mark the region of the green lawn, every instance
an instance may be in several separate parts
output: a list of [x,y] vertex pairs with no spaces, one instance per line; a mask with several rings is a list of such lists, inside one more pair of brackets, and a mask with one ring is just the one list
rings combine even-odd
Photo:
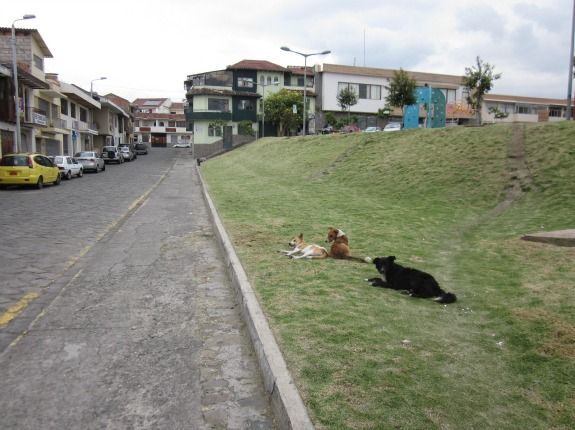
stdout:
[[[296,138],[268,138],[203,163],[202,172],[232,241],[255,289],[317,429],[568,429],[575,421],[575,249],[520,241],[521,234],[545,230],[575,228],[575,122],[526,126],[525,147],[531,182],[519,199],[503,212],[492,210],[505,198],[510,182],[507,153],[514,133],[511,125]],[[339,260],[293,261],[276,252],[287,247],[288,238],[301,232],[308,242],[323,243],[329,226],[339,227],[348,234],[354,256],[396,255],[398,262],[432,272],[446,291],[455,292],[459,301],[447,306],[368,286],[364,278],[378,276],[373,265]]]

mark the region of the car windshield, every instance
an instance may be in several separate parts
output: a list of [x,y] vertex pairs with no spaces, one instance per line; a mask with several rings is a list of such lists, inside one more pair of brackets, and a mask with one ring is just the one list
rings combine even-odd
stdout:
[[27,166],[28,164],[28,157],[26,156],[4,156],[0,161],[0,165],[3,166]]
[[144,149],[145,147],[145,145],[143,144],[136,144],[135,147],[137,149]]
[[57,157],[53,157],[53,162],[57,164],[60,163],[64,163],[64,157],[56,156]]
[[94,152],[79,152],[74,155],[76,157],[94,157]]

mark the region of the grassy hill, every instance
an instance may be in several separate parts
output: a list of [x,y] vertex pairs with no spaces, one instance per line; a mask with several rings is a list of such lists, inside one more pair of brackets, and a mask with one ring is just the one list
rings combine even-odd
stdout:
[[[201,169],[219,211],[270,322],[317,429],[361,428],[450,429],[568,429],[575,421],[575,250],[522,241],[520,235],[543,230],[575,228],[575,123],[518,126],[508,125],[364,134],[265,139],[204,163]],[[378,276],[373,265],[334,260],[294,261],[277,254],[294,234],[303,233],[308,242],[323,244],[329,225],[347,232],[354,256],[395,255],[399,263],[432,272],[445,290],[456,293],[458,302],[445,306],[426,300],[410,298],[395,291],[370,287],[363,279]]]

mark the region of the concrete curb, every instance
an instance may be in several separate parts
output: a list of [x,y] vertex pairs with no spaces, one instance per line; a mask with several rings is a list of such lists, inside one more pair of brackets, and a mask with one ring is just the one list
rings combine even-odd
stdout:
[[270,397],[273,411],[278,424],[281,429],[299,430],[312,430],[314,427],[309,417],[306,409],[288,370],[285,362],[245,272],[228,237],[199,170],[196,165],[194,165],[202,187],[202,193],[210,212],[212,224],[225,259],[228,271],[232,284],[241,300],[241,309],[258,361],[262,374],[265,388]]

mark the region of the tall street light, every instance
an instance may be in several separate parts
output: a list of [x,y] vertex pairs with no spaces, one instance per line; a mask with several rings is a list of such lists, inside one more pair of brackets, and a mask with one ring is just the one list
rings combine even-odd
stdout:
[[307,99],[306,95],[307,95],[306,91],[307,87],[307,58],[314,55],[326,55],[332,52],[330,50],[326,50],[321,52],[313,53],[303,53],[293,50],[286,46],[281,46],[281,50],[295,53],[304,57],[304,92],[303,99],[304,97],[303,104],[303,117],[302,136],[306,136],[306,130],[307,108],[306,103]]
[[17,19],[12,22],[11,33],[11,39],[13,71],[13,79],[15,90],[15,97],[14,101],[15,105],[16,121],[16,138],[14,144],[14,152],[19,152],[21,147],[21,138],[20,115],[19,90],[18,86],[17,63],[16,41],[15,28],[15,23],[22,20],[34,19],[36,16],[32,14],[26,14],[21,18]]
[[571,120],[573,116],[572,107],[572,86],[574,78],[574,55],[575,33],[575,0],[574,0],[573,4],[573,8],[572,27],[570,39],[570,56],[569,69],[568,92],[567,97],[566,116],[566,120]]
[[93,98],[93,82],[101,80],[105,80],[108,78],[106,77],[101,77],[99,78],[98,78],[91,80],[90,85],[90,97]]
[[255,82],[256,85],[262,86],[263,90],[262,91],[262,129],[261,138],[265,137],[265,88],[268,86],[276,86],[280,84],[278,83],[271,83],[267,84],[263,83],[259,83]]

